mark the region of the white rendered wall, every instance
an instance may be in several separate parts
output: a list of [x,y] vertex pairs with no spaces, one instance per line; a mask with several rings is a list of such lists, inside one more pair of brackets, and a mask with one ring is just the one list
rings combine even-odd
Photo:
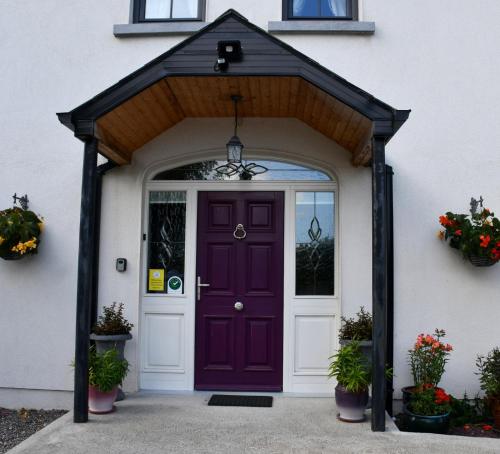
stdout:
[[[436,239],[437,217],[446,210],[466,211],[470,197],[484,195],[488,206],[500,213],[500,131],[498,127],[500,90],[496,79],[500,69],[498,54],[500,5],[496,0],[485,0],[473,6],[464,0],[404,2],[397,0],[362,0],[362,19],[377,22],[374,36],[280,35],[285,41],[363,89],[398,108],[412,108],[411,117],[387,147],[388,161],[395,170],[396,388],[410,383],[405,354],[417,333],[445,327],[455,348],[442,384],[453,393],[479,390],[474,370],[475,355],[500,344],[500,265],[487,269],[475,269]],[[72,109],[180,41],[183,36],[118,39],[112,35],[112,24],[128,22],[129,0],[88,1],[26,0],[2,3],[0,58],[1,63],[0,114],[0,208],[9,207],[12,193],[29,193],[32,209],[45,217],[46,227],[39,256],[18,262],[0,262],[0,388],[27,388],[69,390],[72,386],[72,372],[68,365],[73,356],[76,275],[82,145],[56,119],[55,112]],[[115,170],[105,177],[101,283],[101,303],[122,300],[127,304],[131,320],[137,320],[138,270],[139,251],[134,242],[140,232],[141,183],[138,169],[149,159],[160,159],[149,144],[132,167]],[[353,234],[342,236],[342,301],[344,314],[351,315],[360,304],[370,305],[370,199],[364,188],[369,189],[369,170],[344,167],[346,176],[352,176],[352,192],[341,192],[350,181],[339,170],[343,222]],[[254,2],[208,1],[207,21],[231,7],[265,29],[269,20],[281,20],[281,0]],[[202,138],[214,148],[228,140],[224,125]],[[171,131],[188,143],[193,137],[189,119]],[[113,261],[118,255],[129,258],[129,269],[123,276],[115,272]],[[278,135],[268,133],[260,138],[270,141],[264,147],[284,149]],[[303,133],[323,150],[328,140],[310,131]],[[137,369],[132,370],[126,387],[136,387]],[[136,341],[129,344],[127,355],[136,355]],[[245,140],[252,143],[251,132],[245,129]],[[125,213],[129,223],[116,223]]]

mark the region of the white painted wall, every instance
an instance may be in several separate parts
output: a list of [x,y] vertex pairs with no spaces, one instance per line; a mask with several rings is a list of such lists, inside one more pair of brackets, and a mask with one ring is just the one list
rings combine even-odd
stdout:
[[[442,384],[453,393],[476,392],[479,386],[474,371],[474,356],[500,344],[499,265],[490,269],[475,269],[436,239],[437,217],[446,210],[466,211],[470,196],[484,196],[488,206],[500,213],[500,130],[497,126],[500,113],[500,88],[496,80],[500,69],[498,54],[500,5],[496,0],[484,0],[473,7],[466,0],[413,2],[362,0],[362,19],[376,21],[375,36],[281,35],[282,39],[350,81],[397,108],[412,108],[412,115],[387,148],[388,161],[395,167],[396,301],[396,388],[410,382],[405,356],[417,332],[445,328],[455,349]],[[29,193],[32,209],[45,217],[46,227],[39,256],[18,262],[0,262],[0,388],[67,390],[72,388],[72,372],[68,365],[73,356],[77,245],[82,145],[56,120],[55,113],[73,108],[180,41],[183,36],[118,39],[112,35],[112,24],[128,22],[129,0],[88,1],[24,0],[15,2],[1,1],[0,32],[0,106],[0,207],[9,207],[12,193]],[[175,150],[152,150],[164,140],[191,143],[193,127],[207,131],[201,147],[219,147],[227,138],[226,126],[186,121],[148,146],[131,167],[115,170],[105,177],[101,301],[124,300],[131,319],[137,322],[139,249],[133,243],[140,233],[141,181],[139,169],[163,152],[172,154]],[[346,156],[338,158],[343,214],[342,272],[343,312],[349,315],[370,299],[369,172],[345,167]],[[212,0],[208,2],[207,20],[212,20],[231,6],[264,29],[268,20],[280,20],[281,1],[252,2]],[[326,139],[310,131],[284,142],[271,122],[262,121],[254,126],[263,131],[261,147],[283,149],[284,143],[297,150],[302,145],[317,144],[317,153],[330,147]],[[114,257],[127,256],[130,269],[123,275],[114,272]],[[245,144],[253,141],[248,121],[241,134]],[[137,369],[133,369],[126,386],[135,389]],[[136,342],[130,343],[127,355],[136,356]],[[125,217],[129,223],[114,222]]]

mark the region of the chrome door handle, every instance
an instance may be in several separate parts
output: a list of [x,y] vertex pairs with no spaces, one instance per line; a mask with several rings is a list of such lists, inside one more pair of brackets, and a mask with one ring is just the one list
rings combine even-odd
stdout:
[[237,302],[234,304],[234,308],[238,311],[239,311],[243,310],[244,306],[243,303],[239,302]]
[[208,287],[211,285],[207,283],[201,283],[201,277],[199,276],[198,275],[196,284],[197,288],[197,301],[200,301],[201,297],[201,287]]

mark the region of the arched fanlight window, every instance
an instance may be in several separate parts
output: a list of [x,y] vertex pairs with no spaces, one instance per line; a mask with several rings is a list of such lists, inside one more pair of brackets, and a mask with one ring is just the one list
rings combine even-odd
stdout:
[[[258,181],[331,181],[332,179],[326,172],[296,164],[275,161],[261,160],[252,161],[267,168],[267,172],[253,176],[251,180]],[[194,163],[160,172],[153,177],[153,180],[195,180],[236,181],[242,178],[237,174],[232,176],[222,175],[216,171],[216,168],[224,164],[226,161],[212,160]]]

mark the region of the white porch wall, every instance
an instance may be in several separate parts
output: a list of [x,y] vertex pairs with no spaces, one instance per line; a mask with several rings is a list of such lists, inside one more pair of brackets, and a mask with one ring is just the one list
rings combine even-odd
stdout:
[[[472,9],[466,0],[403,2],[396,0],[362,0],[362,19],[376,21],[375,36],[280,35],[282,39],[335,72],[397,108],[412,108],[412,115],[387,148],[388,161],[395,168],[396,389],[410,382],[405,354],[417,333],[445,327],[455,348],[442,384],[453,393],[478,391],[478,382],[474,372],[475,355],[500,344],[500,264],[490,269],[475,269],[435,238],[438,215],[447,210],[466,211],[469,197],[483,195],[490,207],[500,213],[500,127],[500,87],[497,82],[500,66],[498,55],[500,4],[495,0],[483,0]],[[81,160],[83,146],[57,120],[54,112],[72,109],[180,41],[183,37],[115,39],[112,24],[128,22],[130,0],[66,0],[2,2],[0,59],[1,63],[0,114],[0,208],[10,206],[12,193],[29,193],[31,208],[45,217],[46,225],[39,256],[19,262],[0,262],[0,388],[72,389],[72,373],[68,365],[73,356]],[[195,127],[207,130],[207,134],[192,135],[193,122],[189,119],[146,146],[132,167],[115,170],[105,177],[101,301],[124,300],[135,323],[138,314],[131,303],[138,294],[138,249],[134,242],[140,234],[140,166],[158,158],[162,143],[185,145],[196,141],[198,148],[218,147],[227,140],[227,127],[211,128],[211,120],[200,120]],[[339,157],[342,236],[342,299],[344,313],[350,315],[370,298],[370,273],[369,171],[346,167],[346,156]],[[301,139],[316,145],[318,154],[334,147],[325,138],[301,125],[286,130],[286,138],[272,122],[256,121],[262,148],[299,149]],[[251,2],[216,0],[208,1],[207,21],[231,7],[265,29],[268,21],[281,19],[281,0]],[[115,273],[113,259],[120,255],[130,259],[127,274]],[[254,145],[249,119],[242,130],[242,142]],[[127,386],[133,390],[135,373],[131,373]],[[126,218],[126,224],[115,221]]]

